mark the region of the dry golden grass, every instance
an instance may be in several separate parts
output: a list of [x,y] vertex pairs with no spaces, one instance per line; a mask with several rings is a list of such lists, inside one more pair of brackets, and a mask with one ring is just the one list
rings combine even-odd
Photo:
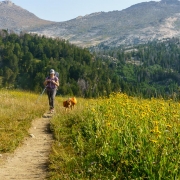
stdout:
[[0,108],[0,140],[1,138],[0,145],[0,153],[11,152],[21,143],[23,139],[27,134],[29,128],[30,128],[32,120],[38,117],[41,117],[45,111],[47,107],[47,97],[43,96],[40,98],[38,102],[37,103],[38,97],[39,95],[28,92],[18,91],[0,90],[0,97],[1,101]]

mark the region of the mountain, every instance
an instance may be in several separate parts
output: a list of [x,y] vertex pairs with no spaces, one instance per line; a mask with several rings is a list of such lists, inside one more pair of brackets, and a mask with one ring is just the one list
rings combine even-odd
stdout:
[[[171,38],[180,36],[180,2],[177,0],[162,0],[159,2],[154,1],[139,3],[121,11],[102,12],[98,12],[94,13],[84,16],[80,16],[74,19],[68,21],[62,22],[53,22],[41,20],[31,13],[15,5],[9,1],[4,1],[0,6],[0,12],[4,9],[4,13],[1,13],[0,18],[0,28],[17,29],[25,30],[34,33],[43,34],[47,36],[56,37],[69,40],[70,42],[80,46],[94,46],[100,44],[108,46],[118,46],[123,44],[128,45],[143,43],[157,39]],[[8,10],[10,9],[14,10],[12,12]],[[10,15],[6,12],[11,12]]]
[[28,30],[30,28],[35,27],[39,27],[52,23],[51,21],[42,20],[33,14],[26,10],[16,5],[10,1],[8,0],[4,1],[1,1],[0,4],[0,29],[8,29],[17,32],[24,30]]
[[98,45],[96,44],[102,43],[109,46],[118,46],[122,44],[131,44],[144,43],[156,39],[170,38],[176,36],[180,36],[180,2],[176,0],[163,0],[159,2],[150,1],[152,2],[145,2],[134,5],[128,8],[121,11],[101,12],[95,13],[81,17],[78,17],[69,21],[63,22],[58,23],[53,25],[49,25],[41,29],[34,29],[34,33],[35,32],[52,36],[57,36],[62,38],[69,39],[69,41],[78,45],[87,46]]

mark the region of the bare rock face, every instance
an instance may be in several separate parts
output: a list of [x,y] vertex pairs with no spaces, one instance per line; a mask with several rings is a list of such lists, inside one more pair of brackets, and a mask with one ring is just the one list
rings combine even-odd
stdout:
[[62,38],[67,39],[71,42],[81,46],[91,46],[100,44],[108,46],[118,46],[123,44],[130,45],[136,44],[143,43],[157,39],[170,38],[180,36],[180,2],[176,0],[163,0],[159,2],[152,1],[141,3],[132,6],[126,9],[121,11],[103,12],[93,13],[89,15],[78,17],[69,21],[57,23],[37,30],[35,29],[31,31],[50,36],[57,36]]
[[161,0],[161,2],[173,4],[172,3],[178,2],[178,0]]

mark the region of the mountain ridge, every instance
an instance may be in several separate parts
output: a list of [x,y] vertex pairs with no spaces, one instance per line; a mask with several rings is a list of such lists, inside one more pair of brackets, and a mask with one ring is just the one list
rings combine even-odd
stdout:
[[167,0],[162,1],[158,2],[153,1],[149,2],[144,2],[133,5],[130,7],[121,11],[102,12],[98,12],[94,13],[81,17],[76,18],[65,22],[61,22],[56,24],[47,26],[43,29],[37,30],[39,31],[34,30],[34,32],[47,35],[56,36],[66,39],[75,44],[82,46],[90,46],[97,45],[101,43],[110,46],[118,46],[124,44],[132,44],[145,43],[152,40],[156,39],[171,38],[175,36],[180,36],[180,33],[178,29],[180,26],[180,2],[176,0],[170,2]]
[[[40,19],[31,13],[31,15],[25,9],[25,13],[27,18],[23,19],[22,19],[17,15],[17,20],[9,17],[10,21],[6,21],[6,25],[2,27],[2,18],[7,17],[1,13],[0,18],[0,29],[5,28],[12,29],[16,31],[19,29],[32,33],[43,35],[50,37],[57,37],[65,39],[74,44],[85,47],[94,46],[101,44],[102,45],[111,46],[130,45],[142,43],[146,43],[153,40],[176,37],[180,37],[180,2],[177,0],[162,0],[158,2],[154,1],[138,3],[120,11],[99,12],[95,12],[84,16],[79,16],[73,19],[67,21],[61,22],[55,22],[43,20]],[[17,11],[17,6],[12,3],[11,8],[14,7]],[[29,23],[24,22],[26,19],[29,19]],[[22,13],[21,8],[18,14]]]
[[29,30],[27,29],[30,28],[48,24],[53,23],[50,21],[44,20],[37,17],[37,16],[30,12],[24,9],[19,6],[15,5],[12,1],[8,0],[4,1],[1,1],[0,4],[0,13],[1,11],[0,20],[0,29],[8,29],[17,32],[25,30]]

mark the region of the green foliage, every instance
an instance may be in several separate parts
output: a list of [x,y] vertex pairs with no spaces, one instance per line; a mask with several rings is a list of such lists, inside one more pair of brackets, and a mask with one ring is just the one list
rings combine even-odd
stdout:
[[121,91],[133,96],[136,95],[148,98],[155,96],[167,98],[175,93],[179,94],[180,78],[179,74],[180,70],[179,56],[180,52],[180,39],[171,39],[160,42],[157,41],[146,44],[128,48],[122,47],[109,49],[105,46],[99,46],[102,50],[97,51],[97,48],[91,48],[90,51],[85,48],[80,48],[64,40],[48,38],[42,36],[27,34],[15,35],[17,34],[10,34],[6,31],[2,31],[0,34],[0,76],[2,76],[2,87],[26,89],[38,92],[44,90],[43,83],[44,79],[48,76],[49,69],[53,68],[55,71],[59,72],[60,86],[57,94],[66,95],[72,95],[84,97],[91,97],[108,96],[112,92],[117,92]]
[[140,45],[132,47],[128,47],[108,48],[105,46],[101,45],[98,47],[91,48],[91,52],[95,51],[97,56],[104,61],[110,61],[110,68],[115,66],[114,70],[117,77],[121,79],[119,82],[122,91],[127,93],[130,95],[137,95],[149,98],[150,97],[157,96],[161,97],[168,98],[174,93],[179,94],[180,78],[180,67],[179,63],[180,59],[180,39],[176,38],[166,39],[162,41],[154,41],[144,45]]
[[[111,79],[111,75],[110,70],[107,63],[103,64],[101,59],[96,59],[90,53],[87,49],[78,47],[69,43],[68,41],[57,39],[47,38],[44,36],[33,35],[27,34],[22,34],[19,36],[15,34],[10,34],[6,31],[6,35],[1,37],[1,41],[2,47],[0,51],[2,55],[0,59],[1,74],[3,77],[3,87],[11,87],[23,89],[32,90],[38,92],[42,91],[43,87],[43,81],[48,75],[49,70],[52,68],[59,73],[60,85],[58,93],[62,95],[73,95],[87,97],[91,96],[92,93],[94,97],[101,95],[108,94],[115,89],[109,88],[109,84],[106,83],[107,79]],[[102,89],[109,89],[108,90],[101,92]],[[120,82],[116,82],[117,85]]]

